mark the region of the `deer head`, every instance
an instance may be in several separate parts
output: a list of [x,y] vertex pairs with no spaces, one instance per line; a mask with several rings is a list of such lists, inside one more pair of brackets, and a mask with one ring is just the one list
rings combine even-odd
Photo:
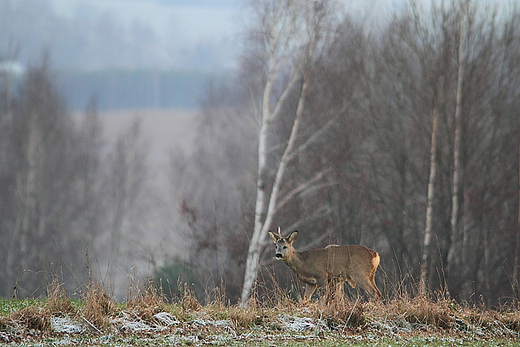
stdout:
[[298,234],[297,230],[294,231],[286,237],[282,237],[280,231],[280,227],[278,227],[278,233],[276,234],[270,231],[269,230],[269,234],[271,238],[275,244],[275,258],[282,260],[287,260],[291,258],[297,252],[292,245],[296,239]]

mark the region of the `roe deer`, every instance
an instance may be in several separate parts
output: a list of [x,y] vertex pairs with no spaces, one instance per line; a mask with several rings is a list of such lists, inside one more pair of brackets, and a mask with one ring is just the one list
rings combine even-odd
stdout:
[[374,278],[376,270],[379,264],[380,258],[377,252],[366,247],[357,245],[349,245],[345,246],[331,245],[321,249],[315,249],[299,252],[292,246],[297,237],[298,231],[294,231],[286,237],[282,237],[278,227],[278,234],[269,231],[270,236],[276,246],[276,258],[282,260],[296,275],[298,279],[306,285],[304,300],[309,302],[317,286],[324,287],[327,283],[330,294],[334,286],[338,289],[342,289],[346,280],[354,289],[357,284],[375,299],[381,299],[381,293],[375,284]]

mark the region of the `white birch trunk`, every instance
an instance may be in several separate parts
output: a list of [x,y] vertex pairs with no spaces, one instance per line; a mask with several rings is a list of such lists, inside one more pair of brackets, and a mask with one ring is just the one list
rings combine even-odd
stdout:
[[420,286],[421,294],[426,294],[428,286],[428,278],[430,254],[430,249],[432,229],[432,224],[433,218],[432,214],[433,210],[434,194],[434,184],[436,177],[436,173],[437,169],[436,165],[437,149],[437,134],[439,113],[436,108],[433,111],[434,116],[433,121],[431,142],[430,161],[430,170],[427,195],[427,205],[425,229],[423,245],[422,268],[421,267]]
[[[267,148],[267,142],[269,126],[275,115],[271,113],[271,106],[270,108],[272,88],[277,75],[275,52],[274,47],[272,47],[273,43],[266,42],[266,47],[269,52],[268,71],[268,76],[263,94],[258,146],[258,158],[257,181],[254,226],[252,237],[250,241],[248,252],[244,277],[243,287],[241,295],[241,305],[246,305],[258,270],[261,244],[264,242],[266,236],[261,233],[264,222],[266,191],[266,170]],[[275,35],[274,26],[271,31],[271,36]]]
[[28,127],[29,128],[27,148],[27,168],[26,177],[22,178],[22,188],[21,186],[23,200],[22,204],[23,208],[19,234],[14,234],[20,238],[20,246],[21,266],[25,269],[28,263],[28,259],[34,255],[30,253],[30,246],[31,242],[30,238],[31,229],[35,228],[34,221],[36,220],[37,202],[37,178],[39,162],[38,158],[41,156],[40,150],[41,146],[41,134],[38,125],[39,114],[32,110]]
[[459,228],[459,215],[460,203],[459,199],[461,186],[462,174],[461,154],[462,146],[462,118],[461,114],[462,92],[462,88],[464,72],[464,42],[466,34],[467,14],[464,8],[461,11],[461,25],[459,42],[458,63],[458,73],[456,97],[456,104],[454,118],[455,127],[453,157],[454,155],[453,170],[452,195],[452,207],[450,224],[451,226],[451,240],[450,249],[448,255],[448,276],[455,276],[456,271],[461,270],[462,254],[463,250],[461,246],[461,234]]
[[253,235],[250,241],[246,264],[243,287],[241,295],[241,305],[245,306],[250,295],[251,290],[255,280],[259,264],[260,248],[260,244],[265,240],[261,233],[263,222],[263,218],[265,207],[265,169],[266,155],[267,121],[263,121],[260,131],[258,150],[258,167],[257,192],[255,206],[255,215]]

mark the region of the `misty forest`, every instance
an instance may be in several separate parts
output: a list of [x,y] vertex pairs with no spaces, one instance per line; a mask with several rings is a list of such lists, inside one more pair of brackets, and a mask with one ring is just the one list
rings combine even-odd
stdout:
[[[0,263],[0,297],[42,296],[48,284],[58,277],[73,296],[93,277],[111,287],[117,297],[134,278],[151,279],[169,295],[175,295],[187,282],[200,300],[218,286],[232,303],[245,302],[253,294],[260,300],[275,286],[288,290],[300,285],[287,267],[274,259],[274,248],[266,232],[281,227],[283,236],[296,229],[300,232],[294,248],[301,250],[333,244],[361,244],[378,251],[382,259],[375,280],[385,298],[401,292],[441,292],[457,300],[494,305],[519,299],[520,225],[520,10],[510,5],[486,5],[476,0],[412,1],[381,23],[365,22],[334,1],[251,0],[245,10],[251,18],[240,37],[240,51],[235,68],[213,83],[207,83],[198,104],[195,146],[189,153],[172,147],[167,166],[151,166],[148,142],[137,120],[112,142],[103,137],[103,122],[95,95],[89,96],[80,115],[68,109],[69,102],[59,87],[59,74],[52,62],[52,47],[19,77],[7,69],[0,70]],[[158,170],[164,170],[167,183],[157,185]],[[0,52],[0,59],[10,60],[9,51]]]

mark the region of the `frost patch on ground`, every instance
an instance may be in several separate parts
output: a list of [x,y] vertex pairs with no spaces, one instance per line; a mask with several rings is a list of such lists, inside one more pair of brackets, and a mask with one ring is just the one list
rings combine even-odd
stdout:
[[388,321],[386,320],[381,322],[377,321],[373,322],[370,326],[385,333],[389,333],[391,335],[398,335],[402,333],[409,333],[413,332],[413,325],[405,320]]
[[[112,319],[111,322],[119,331],[136,332],[142,332],[163,331],[169,329],[167,326],[160,324],[151,324],[142,320],[137,316],[124,311],[122,311],[119,317]],[[168,323],[174,324],[172,321],[173,317],[169,317]],[[159,316],[164,320],[166,316]]]
[[177,320],[174,316],[169,313],[165,312],[161,312],[154,315],[155,319],[163,325],[166,326],[170,326],[177,325],[181,324],[181,322]]
[[[146,322],[137,316],[124,311],[119,314],[119,316],[111,319],[111,323],[118,331],[133,332],[158,332],[168,330],[171,326],[176,326],[181,324],[172,314],[165,312],[160,312],[153,316],[157,324]],[[80,334],[86,331],[85,326],[81,323],[67,316],[63,317],[51,317],[51,327],[54,332],[68,334]],[[218,326],[221,324],[219,320],[215,325]],[[1,335],[0,340],[2,340]]]
[[213,326],[219,328],[221,328],[232,327],[232,323],[228,320],[215,320],[217,321],[210,319],[197,319],[193,321],[193,325],[202,327],[209,326]]
[[84,326],[79,323],[75,321],[68,317],[51,317],[51,324],[52,330],[58,333],[74,334],[78,334],[84,332]]
[[281,323],[283,329],[297,332],[308,331],[327,331],[329,330],[325,322],[321,320],[316,320],[312,318],[306,317],[297,317],[282,315],[277,318]]

